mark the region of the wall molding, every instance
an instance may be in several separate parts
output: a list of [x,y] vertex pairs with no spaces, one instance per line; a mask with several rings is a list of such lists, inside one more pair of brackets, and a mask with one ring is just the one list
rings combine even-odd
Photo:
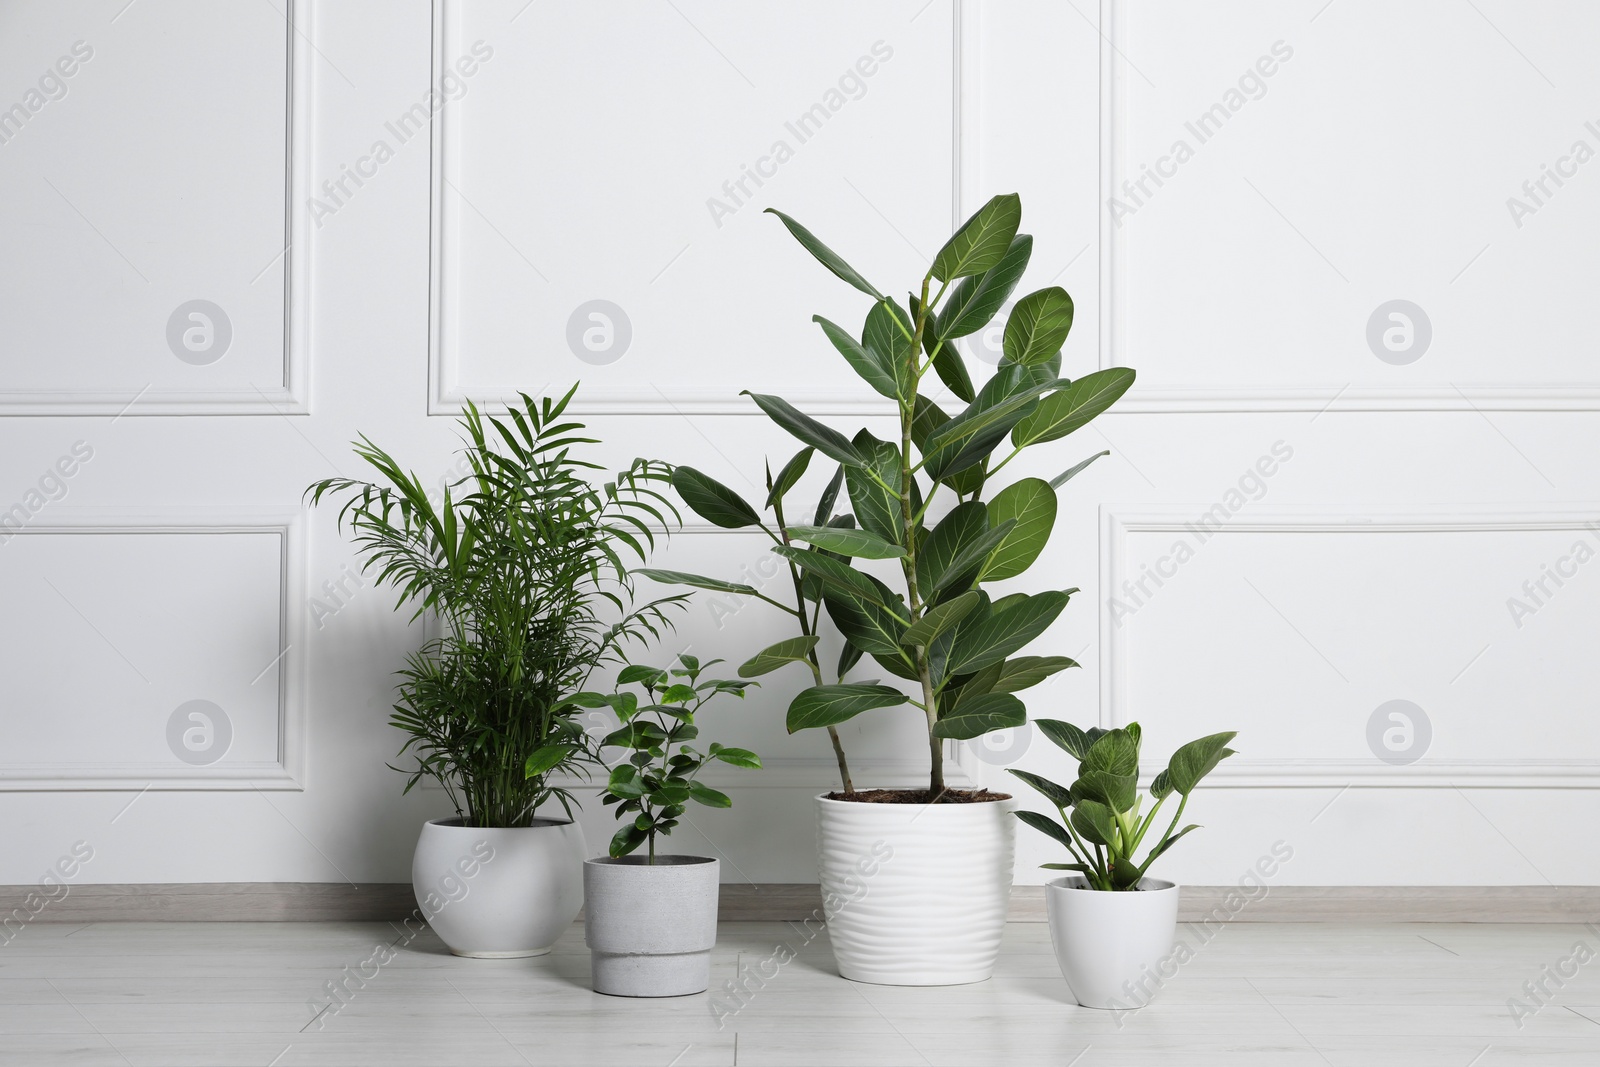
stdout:
[[9,535],[19,537],[59,534],[98,536],[165,534],[214,536],[275,534],[279,539],[279,601],[278,610],[279,660],[263,670],[275,670],[278,683],[278,756],[274,762],[229,763],[225,760],[208,766],[188,766],[177,761],[149,763],[64,764],[0,764],[0,793],[51,791],[167,791],[304,790],[306,763],[306,622],[308,613],[305,516],[301,508],[251,508],[223,506],[199,508],[101,508],[52,506]]
[[[1408,766],[1390,766],[1373,759],[1251,758],[1240,756],[1224,761],[1207,780],[1218,787],[1273,788],[1417,787],[1422,788],[1600,788],[1600,759],[1421,760]],[[1217,535],[1248,533],[1265,534],[1336,533],[1357,536],[1374,533],[1462,533],[1571,531],[1593,533],[1600,524],[1600,508],[1546,507],[1515,511],[1441,506],[1394,510],[1350,507],[1254,505],[1213,532]],[[1183,533],[1211,504],[1103,505],[1101,507],[1099,636],[1100,652],[1100,725],[1107,728],[1131,721],[1128,696],[1128,632],[1113,622],[1105,600],[1127,577],[1126,559],[1129,533]],[[1152,766],[1141,769],[1147,777],[1161,768]]]
[[0,390],[0,416],[124,416],[305,415],[310,413],[309,381],[311,228],[307,203],[312,189],[314,52],[310,40],[314,27],[314,0],[285,0],[285,42],[286,116],[284,202],[284,262],[282,382],[262,388],[252,382],[238,388],[197,390],[149,386],[141,390],[76,389]]
[[[459,254],[453,244],[459,213],[444,189],[460,156],[446,107],[433,116],[431,123],[430,240],[430,302],[427,413],[431,416],[458,416],[469,394],[457,386],[460,353],[454,341],[455,311],[452,295],[457,282]],[[977,161],[971,150],[977,121],[977,49],[978,17],[971,0],[952,0],[952,227],[965,220],[969,191],[976,187]],[[572,402],[569,412],[576,415],[729,415],[764,416],[749,398],[738,395],[737,389],[664,389],[653,383],[643,387],[590,388]],[[839,388],[788,392],[789,401],[813,415],[894,416],[895,404],[864,390]],[[461,0],[432,0],[432,84],[436,84],[451,54],[448,43],[455,40]],[[481,405],[497,411],[516,398],[517,389],[508,386],[471,397]]]
[[[1229,914],[1222,901],[1238,886],[1183,886],[1180,893],[1179,922],[1240,922],[1589,923],[1600,910],[1600,886],[1271,886],[1266,894]],[[67,894],[41,909],[32,921],[44,923],[140,922],[398,922],[412,915],[417,906],[410,883],[152,883],[70,885]],[[821,909],[821,891],[815,883],[722,884],[719,896],[719,921],[796,922],[815,916]],[[1043,886],[1013,885],[1008,922],[1046,922]],[[0,886],[0,916],[27,909],[24,902],[40,888],[36,885]],[[13,936],[27,938],[25,926]]]
[[[1362,412],[1600,411],[1600,384],[1554,383],[1521,386],[1478,383],[1461,387],[1446,382],[1429,385],[1361,386],[1332,384],[1317,386],[1134,387],[1117,405],[1115,414],[1159,413],[1328,412]],[[1100,189],[1095,209],[1099,220],[1100,368],[1127,365],[1124,336],[1127,247],[1105,206],[1126,177],[1127,83],[1124,16],[1129,0],[1100,0]]]

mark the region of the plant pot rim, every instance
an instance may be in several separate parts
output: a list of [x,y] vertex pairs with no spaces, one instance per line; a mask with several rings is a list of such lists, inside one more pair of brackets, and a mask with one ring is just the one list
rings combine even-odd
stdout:
[[655,857],[655,862],[651,863],[647,855],[643,856],[636,853],[621,857],[594,857],[584,860],[585,864],[610,867],[667,868],[698,866],[717,862],[716,858],[681,854],[660,854]]
[[449,829],[471,830],[480,832],[495,831],[535,830],[576,825],[574,821],[568,819],[535,817],[528,826],[512,827],[485,827],[467,826],[463,817],[454,816],[426,820],[425,825]]
[[1063,892],[1090,892],[1096,895],[1110,898],[1123,897],[1136,899],[1144,897],[1176,892],[1179,887],[1176,883],[1163,879],[1148,877],[1141,879],[1139,891],[1098,891],[1089,889],[1086,879],[1081,875],[1074,874],[1052,880],[1046,883],[1046,888]]
[[[1015,795],[974,802],[950,804],[928,804],[922,801],[893,802],[889,803],[856,801],[832,798],[828,793],[816,794],[814,799],[824,804],[859,809],[903,810],[904,808],[921,806],[930,810],[946,811],[951,810],[984,810],[991,806],[1002,806],[1008,804],[1019,804]],[[906,792],[916,791],[916,787],[904,787]],[[868,792],[863,789],[856,792]]]

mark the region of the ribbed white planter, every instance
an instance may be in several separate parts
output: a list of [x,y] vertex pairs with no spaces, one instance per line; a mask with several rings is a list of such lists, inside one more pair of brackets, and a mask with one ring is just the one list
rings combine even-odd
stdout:
[[479,828],[462,826],[459,818],[431,820],[423,826],[413,858],[413,888],[424,917],[453,954],[494,959],[545,954],[576,917],[583,904],[583,865],[587,852],[581,828],[573,822],[540,819],[524,828]]
[[991,977],[1005,923],[1012,881],[1016,800],[940,805],[858,803],[818,797],[819,874],[829,935],[841,976],[854,981],[891,985],[947,985],[982,981]]
[[1047,911],[1055,953],[1071,993],[1081,1006],[1104,1009],[1128,1009],[1145,1006],[1161,983],[1171,976],[1161,964],[1172,952],[1175,938],[1179,890],[1172,882],[1145,878],[1137,891],[1109,892],[1088,890],[1084,878],[1073,875],[1046,884]]

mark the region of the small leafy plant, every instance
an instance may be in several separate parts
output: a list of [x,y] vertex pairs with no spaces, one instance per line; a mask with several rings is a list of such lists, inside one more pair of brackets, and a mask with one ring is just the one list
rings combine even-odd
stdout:
[[[1043,868],[1080,872],[1094,891],[1135,891],[1152,863],[1198,825],[1190,824],[1175,832],[1190,795],[1201,780],[1234,751],[1227,746],[1237,732],[1216,733],[1180,747],[1149,787],[1155,805],[1141,815],[1144,800],[1137,788],[1141,731],[1137,723],[1110,730],[1094,727],[1086,731],[1060,720],[1035,720],[1039,730],[1079,762],[1078,779],[1068,788],[1023,770],[1009,769],[1012,774],[1038,791],[1058,809],[1059,822],[1035,811],[1015,811],[1017,818],[1066,846],[1076,863],[1045,863]],[[1175,792],[1181,797],[1171,822],[1140,863],[1134,858],[1165,802]]]
[[364,435],[354,450],[379,476],[376,482],[341,477],[320,480],[306,491],[314,506],[326,497],[346,496],[337,518],[365,558],[364,569],[398,591],[398,603],[437,617],[444,633],[410,656],[400,678],[391,724],[407,734],[400,752],[416,758],[404,791],[428,776],[438,781],[467,826],[527,827],[542,803],[555,798],[571,816],[572,794],[559,781],[561,773],[583,773],[599,760],[577,720],[582,709],[564,698],[582,689],[596,666],[624,661],[623,646],[656,638],[684,597],[665,597],[634,607],[628,563],[643,560],[676,511],[657,488],[671,477],[667,465],[638,458],[597,489],[588,479],[602,468],[579,457],[583,446],[598,443],[565,413],[577,386],[559,399],[523,397],[503,418],[485,417],[470,402],[461,421],[467,475],[433,490]]
[[622,725],[600,742],[600,748],[615,746],[633,750],[626,762],[614,768],[605,787],[604,805],[615,805],[617,818],[628,820],[610,841],[609,855],[621,858],[648,844],[649,862],[655,863],[657,835],[670,835],[691,800],[714,808],[731,808],[731,797],[697,780],[704,765],[716,761],[751,769],[761,768],[760,757],[747,749],[727,747],[714,742],[702,753],[688,744],[700,735],[694,717],[707,702],[724,693],[743,697],[746,689],[759,683],[717,679],[700,680],[703,671],[721,660],[701,664],[697,657],[682,653],[671,669],[629,664],[618,675],[617,686],[639,685],[644,695],[620,688],[612,694],[584,693],[573,700],[587,707],[611,707]]

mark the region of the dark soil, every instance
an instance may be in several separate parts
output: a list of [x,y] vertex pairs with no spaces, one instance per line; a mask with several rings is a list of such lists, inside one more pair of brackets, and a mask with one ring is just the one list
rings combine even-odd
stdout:
[[841,801],[883,804],[957,804],[995,802],[1011,799],[1011,795],[987,790],[966,790],[946,789],[934,797],[927,789],[870,789],[852,793],[834,792],[827,794],[826,799]]

